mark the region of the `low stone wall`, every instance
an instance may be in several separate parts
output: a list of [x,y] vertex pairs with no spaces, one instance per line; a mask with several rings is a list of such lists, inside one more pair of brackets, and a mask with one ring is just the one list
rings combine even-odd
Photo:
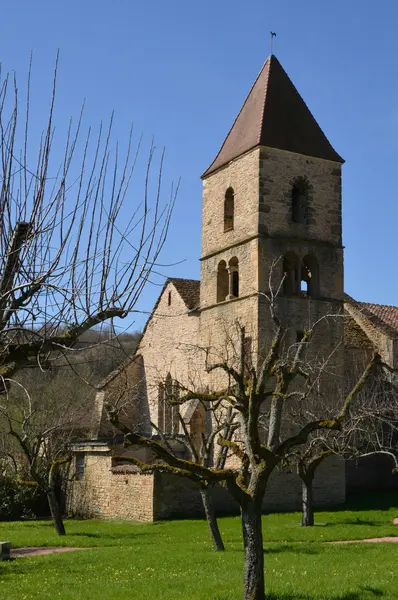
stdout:
[[150,522],[154,520],[153,506],[154,488],[154,475],[143,475],[138,473],[130,474],[110,473],[110,500],[106,517],[115,519],[145,521]]
[[85,472],[82,480],[72,482],[68,495],[68,512],[71,516],[87,518],[114,519],[146,521],[153,521],[153,475],[142,475],[138,473],[125,473],[121,472],[113,473],[112,468],[112,459],[110,454],[87,453],[85,457]]
[[[203,517],[204,513],[198,486],[188,478],[184,478],[177,475],[161,473],[155,473],[154,478],[154,520],[177,518],[194,518]],[[213,501],[216,509],[219,514],[236,514],[240,511],[238,505],[232,497],[223,487],[216,486],[212,488]]]
[[[330,507],[343,504],[345,500],[345,469],[344,462],[336,457],[330,457],[323,462],[317,470],[313,484],[314,505],[319,508],[324,507]],[[266,494],[264,498],[263,507],[266,512],[280,512],[297,511],[301,509],[301,497],[302,483],[296,472],[276,469],[272,474],[269,481]]]
[[[69,513],[73,516],[92,518],[137,520],[149,522],[162,519],[203,517],[204,515],[198,486],[190,480],[176,475],[156,472],[150,475],[143,475],[138,472],[130,472],[112,468],[112,460],[109,452],[98,454],[94,453],[86,453],[86,466],[83,480],[72,483],[69,496]],[[301,482],[295,472],[275,470],[270,479],[264,500],[263,507],[265,512],[281,512],[301,509]],[[314,501],[317,508],[342,504],[345,499],[345,464],[337,458],[328,458],[318,470],[314,482]],[[215,507],[218,514],[238,514],[239,506],[230,494],[222,486],[215,486],[212,490]]]
[[[204,517],[198,486],[192,482],[176,475],[157,473],[154,476],[154,506],[153,510],[154,520],[162,519]],[[316,507],[329,507],[343,504],[345,500],[345,467],[344,462],[336,457],[332,457],[325,460],[318,470],[314,479],[314,503]],[[296,511],[301,509],[301,481],[295,472],[275,470],[270,479],[264,499],[263,508],[265,512],[279,512]],[[215,506],[218,514],[239,514],[239,506],[230,494],[222,486],[215,486],[212,491]]]

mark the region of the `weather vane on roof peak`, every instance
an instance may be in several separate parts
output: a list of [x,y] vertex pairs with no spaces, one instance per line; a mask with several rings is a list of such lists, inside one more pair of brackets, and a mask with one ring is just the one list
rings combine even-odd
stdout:
[[274,40],[275,36],[276,38],[276,32],[270,31],[270,37],[271,35],[270,44],[270,53],[271,55],[273,54]]

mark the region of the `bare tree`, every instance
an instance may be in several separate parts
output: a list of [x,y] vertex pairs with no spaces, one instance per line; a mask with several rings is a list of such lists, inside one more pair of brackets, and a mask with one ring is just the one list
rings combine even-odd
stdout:
[[[302,481],[302,526],[314,526],[313,491],[313,481],[317,470],[328,456],[337,456],[344,460],[359,460],[375,455],[388,457],[391,463],[391,470],[394,471],[398,465],[398,438],[397,434],[398,412],[398,389],[395,382],[396,372],[384,363],[375,375],[366,382],[353,401],[339,430],[314,432],[307,440],[306,444],[298,449],[287,459],[297,467],[297,472]],[[312,414],[325,415],[330,419],[337,408],[319,398],[317,405],[311,407]],[[303,415],[298,412],[291,411],[290,416],[293,422],[299,425],[303,423]],[[361,366],[356,365],[353,375],[354,380],[360,377]]]
[[65,535],[60,503],[62,476],[68,475],[71,458],[70,446],[73,441],[85,436],[90,427],[90,417],[92,413],[92,395],[90,387],[72,371],[63,372],[59,379],[50,378],[48,373],[43,373],[43,386],[37,386],[36,373],[31,370],[23,375],[23,384],[15,381],[5,380],[7,388],[0,401],[0,417],[3,423],[3,429],[14,442],[9,444],[7,455],[13,459],[18,481],[21,485],[36,485],[46,494],[50,511],[58,535]]
[[155,145],[150,147],[141,181],[136,181],[133,195],[131,185],[141,151],[141,139],[134,147],[132,129],[129,133],[125,150],[112,141],[113,114],[107,127],[101,124],[96,134],[90,127],[83,133],[83,108],[75,124],[70,118],[65,136],[58,139],[55,128],[56,85],[58,62],[57,57],[47,119],[42,134],[35,147],[31,142],[31,87],[29,70],[26,97],[21,99],[15,76],[6,75],[0,82],[1,185],[0,200],[0,374],[5,382],[19,369],[34,364],[46,369],[50,365],[55,351],[56,357],[72,348],[83,334],[99,324],[130,315],[136,310],[137,301],[157,262],[166,239],[176,192],[172,189],[166,201],[161,200],[164,151],[155,165]]
[[234,439],[227,439],[220,434],[217,441],[220,446],[227,449],[239,464],[239,468],[215,468],[176,457],[165,444],[131,430],[121,422],[117,409],[110,405],[106,406],[111,423],[123,433],[126,445],[147,447],[161,460],[157,465],[143,464],[140,460],[131,459],[143,471],[156,468],[161,471],[176,473],[190,478],[200,484],[222,483],[238,502],[241,510],[242,526],[245,559],[244,578],[244,600],[265,600],[264,563],[261,519],[263,499],[269,478],[274,469],[290,455],[294,449],[303,446],[314,432],[325,430],[329,431],[340,430],[352,403],[369,378],[379,367],[381,361],[377,354],[373,357],[351,389],[344,397],[339,397],[338,408],[331,419],[328,415],[313,418],[309,413],[307,422],[293,432],[284,426],[286,411],[293,399],[305,406],[310,394],[316,395],[318,388],[310,373],[303,369],[302,358],[306,348],[311,341],[316,325],[305,332],[302,339],[293,352],[284,352],[282,342],[286,331],[276,313],[274,299],[271,297],[270,308],[275,328],[274,336],[267,353],[258,368],[247,369],[245,329],[240,327],[239,359],[237,363],[225,360],[206,366],[207,373],[222,371],[231,383],[224,389],[204,394],[197,390],[188,390],[179,398],[180,405],[195,398],[207,403],[225,403],[239,414],[241,443]]
[[[201,465],[207,468],[213,467],[219,470],[224,470],[227,459],[227,447],[216,447],[215,443],[218,435],[222,435],[223,439],[230,441],[239,424],[236,419],[237,413],[230,407],[223,410],[219,403],[211,403],[200,400],[193,400],[190,402],[197,402],[202,410],[205,423],[204,430],[198,435],[192,435],[187,426],[183,417],[179,414],[179,421],[181,428],[182,434],[166,434],[152,423],[153,428],[159,433],[160,438],[169,451],[175,454],[172,445],[168,442],[173,441],[182,443],[186,449],[187,457],[193,464]],[[224,551],[225,548],[219,528],[212,493],[213,483],[204,480],[200,481],[194,480],[198,483],[202,502],[213,545],[216,551]],[[179,401],[172,397],[168,400],[174,405],[178,405]]]
[[76,345],[83,335],[99,325],[132,315],[137,309],[137,301],[152,272],[158,268],[157,262],[166,239],[177,190],[172,189],[165,202],[162,198],[163,153],[155,160],[155,145],[151,144],[142,176],[132,187],[141,153],[141,139],[134,143],[132,128],[123,151],[118,143],[112,143],[113,114],[107,126],[100,125],[97,134],[90,127],[83,133],[84,106],[75,124],[71,118],[64,136],[56,137],[56,85],[58,66],[57,57],[46,119],[41,136],[36,142],[31,133],[31,67],[28,74],[25,97],[21,98],[15,75],[6,75],[0,81],[1,188],[0,197],[0,343],[1,415],[5,428],[17,441],[28,462],[31,478],[46,491],[57,530],[61,535],[64,530],[54,492],[54,482],[72,432],[76,429],[76,410],[68,412],[65,397],[56,407],[47,405],[42,398],[32,397],[27,386],[21,384],[20,400],[14,406],[15,394],[9,393],[18,371],[32,366],[46,371],[63,356],[64,362],[77,365],[82,349]]

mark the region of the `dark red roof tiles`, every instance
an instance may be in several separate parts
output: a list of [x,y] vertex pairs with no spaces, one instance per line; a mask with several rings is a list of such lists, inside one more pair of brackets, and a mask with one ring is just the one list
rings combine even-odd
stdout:
[[191,310],[199,306],[200,296],[200,280],[195,280],[179,278],[171,278],[167,281],[171,281],[184,301],[187,308]]
[[329,142],[290,79],[275,56],[271,55],[266,62],[256,80],[218,154],[213,162],[203,175],[205,177],[251,149],[260,146],[267,146],[342,163],[345,162],[334,149]]
[[391,337],[398,337],[398,307],[359,302],[358,305],[363,313],[376,328],[382,329],[385,333]]
[[347,295],[345,296],[345,302],[352,305],[355,309],[361,313],[372,326],[384,332],[388,336],[392,338],[398,337],[398,307],[394,306],[374,304],[373,303],[359,302]]

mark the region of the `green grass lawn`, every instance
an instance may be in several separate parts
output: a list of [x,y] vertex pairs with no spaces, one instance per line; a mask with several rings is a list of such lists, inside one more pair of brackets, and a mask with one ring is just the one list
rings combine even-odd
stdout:
[[[148,524],[90,521],[66,521],[67,537],[57,538],[50,522],[0,523],[0,540],[12,541],[14,547],[59,545],[83,547],[89,549],[73,553],[26,558],[0,563],[0,598],[10,600],[50,599],[97,600],[151,599],[156,600],[240,600],[242,596],[243,557],[239,518],[222,518],[220,524],[226,545],[226,553],[213,553],[209,540],[206,523],[202,521],[179,521]],[[263,517],[265,546],[265,575],[267,587],[273,600],[365,600],[379,598],[398,599],[398,544],[366,544],[336,545],[322,544],[327,541],[398,535],[398,527],[391,524],[392,518],[398,515],[398,508],[388,508],[388,501],[383,510],[350,510],[316,513],[316,527],[309,529],[300,528],[300,514],[274,514]]]

